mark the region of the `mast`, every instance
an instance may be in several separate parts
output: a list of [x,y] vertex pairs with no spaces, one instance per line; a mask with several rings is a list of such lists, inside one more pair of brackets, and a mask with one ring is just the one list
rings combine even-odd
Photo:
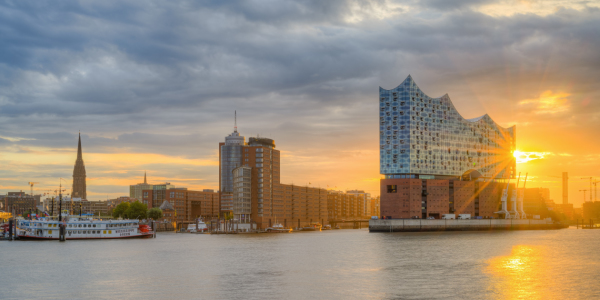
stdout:
[[62,220],[62,182],[60,182],[59,185],[59,222],[63,221]]

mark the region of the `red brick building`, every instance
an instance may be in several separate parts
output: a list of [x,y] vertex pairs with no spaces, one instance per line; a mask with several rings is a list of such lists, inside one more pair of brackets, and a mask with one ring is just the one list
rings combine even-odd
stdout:
[[142,195],[144,203],[148,203],[148,208],[152,208],[154,202],[154,193],[160,192],[162,204],[165,200],[172,205],[177,215],[175,220],[179,222],[184,221],[191,221],[201,216],[205,220],[209,220],[218,217],[219,209],[219,197],[218,193],[211,190],[196,191],[183,188],[173,188],[159,191],[153,190],[143,190]]
[[[381,179],[381,209],[380,216],[393,219],[402,218],[427,218],[431,217],[439,219],[445,214],[469,214],[473,217],[495,218],[500,216],[494,213],[500,210],[501,194],[506,184],[499,182],[479,180],[468,181],[457,179],[409,179]],[[509,190],[509,200],[514,188],[514,184],[511,184]],[[508,205],[509,209],[512,202],[509,201]]]

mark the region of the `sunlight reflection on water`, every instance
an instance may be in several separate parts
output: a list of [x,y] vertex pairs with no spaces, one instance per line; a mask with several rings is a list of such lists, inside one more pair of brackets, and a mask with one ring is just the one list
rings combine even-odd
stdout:
[[37,298],[74,299],[91,298],[116,299],[358,299],[600,299],[600,288],[595,284],[600,274],[600,231],[565,229],[550,231],[477,232],[401,233],[370,233],[365,230],[349,230],[269,235],[198,235],[162,233],[156,239],[138,240],[43,242],[0,242],[1,257],[0,272],[0,299],[26,299]]

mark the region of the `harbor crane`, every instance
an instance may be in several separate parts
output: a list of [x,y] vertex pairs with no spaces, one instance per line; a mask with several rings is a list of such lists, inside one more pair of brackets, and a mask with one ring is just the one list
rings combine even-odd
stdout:
[[28,185],[30,185],[30,196],[34,197],[33,196],[33,188],[35,184],[39,184],[39,182],[28,182]]
[[499,211],[494,213],[499,214],[504,214],[504,219],[509,219],[510,217],[510,213],[507,209],[508,191],[510,180],[510,178],[509,178],[506,185],[505,189],[503,189],[501,201],[502,205],[502,209]]
[[519,191],[518,196],[518,205],[519,215],[521,219],[526,219],[526,213],[524,212],[523,205],[525,190],[528,173],[527,172],[524,181],[524,185],[521,191]]
[[[589,179],[590,181],[590,190],[589,188],[590,194],[590,203],[592,200],[592,185],[593,177],[585,177],[580,179]],[[584,197],[584,203],[585,201],[585,196]],[[585,191],[584,194],[585,195]]]
[[511,218],[514,219],[520,219],[520,215],[517,209],[517,203],[518,195],[517,197],[518,191],[518,187],[520,182],[520,178],[521,172],[519,172],[518,179],[516,186],[511,195],[511,212],[510,210]]
[[587,191],[589,191],[585,189],[583,190],[579,190],[579,191],[584,193],[583,199],[585,204],[586,200],[585,202],[586,197],[585,196]]

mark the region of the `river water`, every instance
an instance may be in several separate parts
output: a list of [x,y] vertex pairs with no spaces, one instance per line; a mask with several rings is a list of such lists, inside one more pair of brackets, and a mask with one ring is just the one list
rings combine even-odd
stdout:
[[69,241],[0,241],[0,299],[54,298],[59,299],[106,298],[117,299],[498,299],[600,299],[600,230],[580,230],[570,229],[543,231],[397,233],[370,233],[366,230],[340,230],[283,234],[206,235],[159,233],[156,239]]

